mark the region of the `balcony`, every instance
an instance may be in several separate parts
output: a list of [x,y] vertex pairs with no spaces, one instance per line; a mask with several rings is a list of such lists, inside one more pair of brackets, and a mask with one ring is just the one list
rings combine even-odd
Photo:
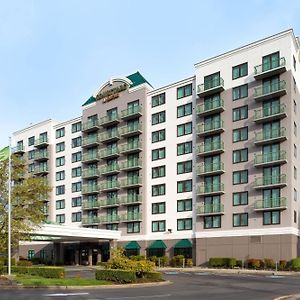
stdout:
[[224,205],[222,204],[205,204],[203,205],[198,207],[196,213],[199,216],[204,216],[219,215],[223,215],[224,213]]
[[99,185],[93,184],[84,184],[82,187],[82,194],[96,194],[100,192],[100,188]]
[[287,116],[286,111],[286,105],[282,103],[280,104],[274,105],[268,108],[257,110],[254,111],[254,122],[258,123],[257,124],[261,123],[268,122],[275,120],[279,120],[284,118]]
[[49,215],[49,206],[48,205],[44,205],[42,208],[42,212],[45,216]]
[[137,195],[133,194],[135,195],[130,195],[122,197],[121,196],[120,204],[124,205],[128,205],[141,204],[142,202],[142,197],[141,195]]
[[114,114],[112,115],[107,115],[103,117],[100,118],[99,123],[102,127],[105,127],[114,125],[119,123],[120,121],[118,114]]
[[286,94],[286,82],[283,80],[282,80],[269,85],[265,85],[265,86],[262,85],[254,89],[254,93],[253,96],[254,100],[259,101],[263,101],[274,98],[279,97],[280,97]]
[[199,144],[196,151],[197,155],[202,156],[212,155],[219,154],[224,152],[224,142],[222,141],[216,141],[218,142],[203,143]]
[[135,159],[133,160],[128,160],[124,162],[121,163],[120,167],[122,171],[128,171],[137,170],[142,168],[142,160],[140,159]]
[[87,210],[99,209],[100,207],[100,205],[99,201],[95,201],[85,200],[82,202],[82,209]]
[[121,187],[124,188],[129,188],[138,187],[142,186],[142,178],[140,177],[131,177],[121,181]]
[[93,152],[89,153],[84,153],[82,156],[82,163],[91,163],[99,161],[99,157],[98,152]]
[[255,201],[254,208],[255,211],[262,211],[269,210],[267,211],[274,210],[283,210],[287,209],[287,202],[285,197],[280,197],[278,198],[274,198],[262,200],[259,200]]
[[99,176],[99,172],[97,168],[87,168],[82,170],[82,177],[83,179],[94,178],[98,178]]
[[45,175],[49,173],[48,166],[47,164],[41,164],[43,165],[38,165],[34,167],[34,175]]
[[205,163],[202,163],[197,169],[197,175],[199,176],[214,175],[221,174],[225,172],[224,167],[224,163],[222,162],[218,162],[216,163],[209,164]]
[[106,165],[101,167],[100,169],[100,173],[102,176],[118,174],[120,172],[120,168],[118,164],[114,164],[110,165]]
[[280,165],[286,163],[287,163],[287,154],[285,150],[280,150],[282,151],[276,151],[268,153],[262,154],[257,154],[255,155],[254,164],[255,167],[262,167],[274,165]]
[[128,143],[120,145],[120,152],[125,155],[142,151],[142,143],[140,142],[134,142],[132,143]]
[[40,138],[35,140],[34,146],[37,148],[45,147],[49,145],[49,141],[47,137],[42,137]]
[[120,185],[119,181],[107,181],[103,183],[100,186],[101,191],[103,192],[107,192],[116,190],[120,189]]
[[212,101],[197,105],[196,111],[198,116],[206,116],[211,114],[223,112],[225,110],[224,105],[224,101],[221,99],[217,99]]
[[256,132],[254,144],[258,145],[268,144],[272,143],[285,141],[287,139],[286,132],[286,128],[284,127],[280,127],[282,128],[277,128],[270,130],[264,130],[257,133]]
[[196,131],[199,136],[204,136],[212,134],[215,134],[219,133],[224,132],[224,122],[221,120],[219,121],[208,123],[202,123],[197,126],[197,130]]
[[49,152],[47,151],[35,151],[34,156],[34,160],[37,161],[41,161],[48,160],[49,158]]
[[83,217],[82,220],[82,225],[96,225],[100,223],[100,218],[95,216],[93,217]]
[[20,144],[16,146],[14,150],[14,153],[17,154],[24,154],[25,153],[24,146],[21,144]]
[[104,216],[101,216],[99,221],[100,221],[101,224],[118,223],[120,222],[120,217],[117,215],[108,215]]
[[100,134],[99,138],[101,143],[107,143],[115,141],[118,141],[120,139],[120,135],[118,131],[115,131],[111,132],[105,132],[101,134]]
[[224,184],[222,183],[210,184],[206,184],[204,183],[200,185],[197,190],[197,195],[202,196],[213,195],[224,194]]
[[98,135],[94,135],[92,136],[88,136],[83,138],[82,141],[82,145],[83,149],[85,146],[86,148],[91,147],[98,146],[100,142],[99,141]]
[[271,62],[273,63],[266,63],[258,65],[254,67],[254,77],[256,80],[260,80],[271,76],[278,75],[285,72],[286,70],[286,61],[284,57],[282,57],[278,60],[274,61]]
[[99,124],[99,120],[97,119],[92,119],[87,121],[83,123],[82,124],[82,132],[88,132],[98,130],[100,128]]
[[197,94],[200,96],[198,97],[203,97],[217,93],[224,91],[224,80],[220,77],[221,78],[214,79],[206,82],[202,84],[198,85]]
[[260,177],[255,179],[254,186],[255,189],[277,188],[285,187],[287,184],[286,180],[286,176],[285,174],[281,174],[279,175],[270,176],[266,176]]
[[136,124],[132,126],[127,125],[120,128],[120,132],[121,136],[126,137],[128,137],[141,134],[142,132],[142,125],[140,124]]
[[119,206],[120,202],[119,204],[119,198],[115,197],[116,198],[108,198],[100,200],[100,207],[115,207]]
[[135,222],[142,221],[142,214],[140,213],[128,213],[124,214],[120,216],[121,222]]
[[121,113],[121,117],[123,120],[127,120],[135,118],[142,116],[142,107],[140,105],[136,105],[138,106],[131,107],[124,110],[123,109]]
[[108,148],[100,150],[100,157],[101,159],[105,159],[116,158],[120,156],[120,152],[118,147],[114,148]]

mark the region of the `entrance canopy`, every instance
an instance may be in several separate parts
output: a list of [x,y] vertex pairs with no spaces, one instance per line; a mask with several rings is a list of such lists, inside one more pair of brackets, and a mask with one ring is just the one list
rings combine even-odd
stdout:
[[116,240],[120,239],[121,235],[120,231],[89,228],[76,227],[70,226],[50,224],[44,224],[31,233],[35,240],[44,240],[46,239],[58,241],[84,241],[89,242],[103,240]]
[[153,242],[148,248],[149,249],[166,249],[167,247],[163,241],[161,240],[157,240]]
[[128,243],[124,248],[126,250],[133,250],[140,249],[141,247],[138,242],[134,241],[132,241]]
[[179,241],[175,244],[174,248],[176,249],[181,248],[192,248],[192,244],[190,240],[187,239],[183,239]]

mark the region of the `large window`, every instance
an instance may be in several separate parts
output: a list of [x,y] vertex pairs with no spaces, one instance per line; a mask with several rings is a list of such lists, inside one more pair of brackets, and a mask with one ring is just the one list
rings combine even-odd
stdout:
[[161,214],[166,212],[165,206],[165,202],[162,202],[158,203],[153,203],[152,206],[152,214]]
[[233,214],[233,227],[249,226],[248,225],[248,213],[241,213],[237,214]]
[[81,146],[82,141],[81,137],[75,137],[77,138],[73,138],[72,141],[72,148],[79,147]]
[[237,171],[233,172],[233,183],[234,185],[239,184],[243,184],[248,183],[248,170],[243,170],[241,171]]
[[248,97],[248,85],[246,84],[239,86],[232,89],[232,98],[234,101],[242,98]]
[[244,127],[242,128],[234,129],[233,132],[233,142],[236,142],[243,141],[248,139],[248,127]]
[[56,203],[56,210],[63,209],[65,208],[65,200],[57,200]]
[[57,215],[56,216],[56,223],[63,224],[61,223],[65,223],[65,214],[59,214]]
[[192,103],[187,103],[189,104],[182,105],[177,107],[177,118],[179,118],[193,114],[192,113]]
[[180,174],[192,172],[192,160],[188,160],[190,161],[186,161],[177,163],[177,174]]
[[160,166],[156,167],[153,167],[152,170],[152,178],[154,178],[165,177],[166,173],[165,168],[166,170],[165,166]]
[[248,105],[247,105],[233,109],[233,122],[245,119],[249,118],[248,117]]
[[72,133],[75,133],[81,131],[81,127],[82,123],[81,122],[77,122],[77,123],[72,124]]
[[220,228],[221,226],[221,216],[219,215],[215,215],[217,216],[208,216],[204,217],[204,229],[216,228]]
[[191,230],[192,228],[192,218],[186,218],[184,219],[178,219],[177,222],[177,229],[178,231],[187,230]]
[[154,114],[152,114],[152,125],[154,125],[165,122],[166,120],[166,112],[164,111],[159,112]]
[[152,97],[152,107],[154,107],[165,104],[165,93],[161,93],[163,94],[156,95]]
[[192,180],[190,179],[191,180],[178,181],[177,184],[177,193],[191,192],[192,190]]
[[248,203],[248,191],[244,191],[246,192],[239,192],[233,193],[233,206],[243,205],[247,205]]
[[77,153],[73,153],[72,156],[72,162],[75,163],[73,162],[77,162],[81,161],[81,152],[75,152]]
[[82,213],[80,212],[74,212],[76,213],[72,213],[72,222],[81,222],[82,218]]
[[237,66],[234,66],[232,69],[232,78],[233,80],[244,76],[248,75],[248,63],[244,63]]
[[82,186],[81,182],[75,182],[77,183],[72,183],[72,192],[80,192],[82,187]]
[[60,181],[65,179],[65,171],[58,171],[60,172],[56,172],[56,181]]
[[186,85],[182,87],[177,88],[177,99],[182,99],[180,98],[186,97],[192,95],[192,84],[187,84],[189,85]]
[[233,163],[237,163],[244,162],[248,161],[248,148],[244,148],[242,149],[234,150],[233,153]]
[[161,148],[152,150],[152,161],[158,160],[160,159],[164,159],[166,156],[166,152],[165,147]]
[[165,220],[160,220],[158,221],[152,221],[152,232],[162,232],[166,231],[166,229]]
[[56,146],[56,153],[61,152],[65,150],[65,142],[59,142],[61,143],[57,143]]
[[178,125],[177,128],[177,137],[183,136],[189,134],[193,133],[192,132],[192,122],[188,122],[188,123]]
[[192,199],[191,198],[187,199],[177,200],[177,212],[190,211],[192,210]]
[[79,197],[76,197],[72,198],[72,207],[78,207],[82,205],[82,199],[79,195]]
[[166,136],[165,129],[161,129],[163,130],[157,130],[159,131],[152,132],[152,143],[154,143],[165,140]]
[[34,145],[35,141],[35,137],[33,136],[31,137],[29,137],[28,140],[28,146],[30,146]]
[[186,142],[178,144],[177,145],[177,156],[183,155],[185,154],[192,153],[193,148],[192,145],[192,141],[188,141],[190,142]]
[[152,196],[156,196],[165,195],[165,191],[166,189],[165,184],[159,184],[157,185],[153,185],[152,188]]
[[65,136],[65,128],[63,127],[64,128],[57,129],[56,132],[56,138],[59,138]]
[[72,168],[72,178],[79,177],[81,176],[81,167],[75,167],[77,168]]
[[280,211],[267,211],[263,212],[263,225],[269,225],[280,224]]
[[65,163],[65,157],[64,156],[56,158],[56,167],[63,166]]
[[140,231],[140,222],[131,222],[127,223],[127,233],[139,233]]
[[57,186],[56,189],[56,195],[61,195],[65,193],[65,185],[59,185],[61,186]]

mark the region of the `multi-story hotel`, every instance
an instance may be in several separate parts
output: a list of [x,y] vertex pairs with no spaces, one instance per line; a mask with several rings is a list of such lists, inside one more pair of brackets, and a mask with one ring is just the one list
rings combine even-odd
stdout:
[[[207,262],[210,257],[234,257],[238,259],[257,258],[272,258],[276,260],[289,260],[299,254],[300,131],[299,63],[300,43],[291,29],[195,64],[195,75],[155,90],[139,72],[123,78],[114,78],[106,82],[82,105],[82,117],[61,123],[49,120],[18,131],[14,135],[18,153],[25,156],[28,162],[28,172],[40,176],[46,176],[53,191],[45,201],[45,211],[49,221],[72,226],[121,231],[121,237],[116,243],[124,247],[128,255],[133,254],[168,256],[183,254],[187,257],[192,257],[197,265]],[[105,243],[85,243],[78,248],[81,257],[91,248],[106,259],[108,247]],[[21,255],[34,254],[34,249],[42,249],[41,245],[31,244],[21,247]],[[64,244],[64,257],[72,257],[73,242]]]

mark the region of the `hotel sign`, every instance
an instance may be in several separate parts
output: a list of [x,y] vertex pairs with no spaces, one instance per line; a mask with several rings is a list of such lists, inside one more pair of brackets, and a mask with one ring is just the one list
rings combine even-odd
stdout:
[[119,93],[126,90],[127,88],[127,84],[122,84],[118,86],[104,91],[102,93],[101,91],[97,94],[96,99],[96,101],[101,100],[102,100],[103,103],[105,103],[115,99],[119,97]]

